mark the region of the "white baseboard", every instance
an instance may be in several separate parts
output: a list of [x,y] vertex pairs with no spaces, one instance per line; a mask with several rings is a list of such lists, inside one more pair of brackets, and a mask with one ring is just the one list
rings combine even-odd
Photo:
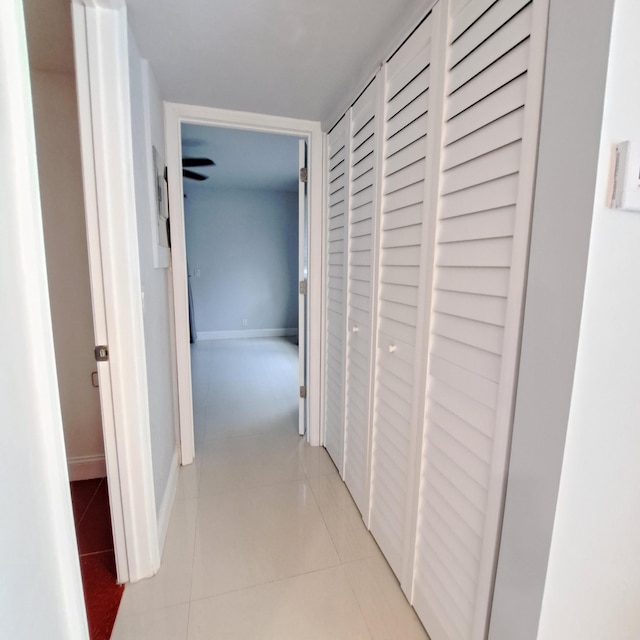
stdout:
[[287,329],[268,329],[246,330],[210,331],[197,332],[197,340],[215,340],[234,339],[257,338],[298,336],[298,328],[289,328]]
[[80,456],[67,459],[69,477],[70,481],[86,480],[90,479],[106,477],[106,463],[104,455],[96,456]]
[[179,454],[177,447],[172,458],[168,481],[161,501],[157,516],[158,542],[161,558],[164,549],[172,508],[176,494],[178,477],[179,463],[178,464]]

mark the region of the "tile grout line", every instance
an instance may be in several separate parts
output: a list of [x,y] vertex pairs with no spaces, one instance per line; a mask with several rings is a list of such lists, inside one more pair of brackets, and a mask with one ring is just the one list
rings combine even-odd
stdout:
[[342,569],[344,564],[340,563],[339,564],[313,569],[306,571],[259,583],[236,588],[231,590],[191,599],[190,602],[202,602],[202,601],[234,594],[284,582],[298,578],[328,571],[335,569]]
[[79,554],[80,558],[93,556],[108,553],[113,553],[115,549],[111,548],[110,549],[106,549],[97,551],[87,552]]
[[82,522],[95,498],[100,487],[105,480],[105,478],[100,478],[99,482],[91,496],[91,497],[87,503],[87,505],[80,516],[77,523],[75,523],[77,530]]

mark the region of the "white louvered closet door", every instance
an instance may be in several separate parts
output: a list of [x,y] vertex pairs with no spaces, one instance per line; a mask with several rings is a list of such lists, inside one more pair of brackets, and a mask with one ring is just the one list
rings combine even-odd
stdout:
[[370,528],[387,560],[405,588],[410,578],[415,508],[418,482],[417,467],[422,425],[425,364],[423,360],[425,317],[429,311],[434,215],[429,176],[434,174],[434,159],[429,148],[432,138],[437,139],[440,128],[437,106],[442,92],[437,85],[442,73],[433,67],[433,49],[432,34],[435,17],[433,11],[411,37],[390,60],[385,68],[381,219],[378,300],[378,319],[373,438]]
[[345,366],[346,337],[347,243],[348,190],[349,184],[348,115],[345,115],[328,135],[328,217],[327,240],[327,330],[325,396],[325,447],[342,475],[343,470],[344,438]]
[[537,138],[546,13],[546,0],[471,0],[452,12],[449,30],[444,125],[432,318],[429,341],[426,421],[414,573],[413,603],[432,640],[478,640],[485,637],[502,501],[515,380]]
[[349,188],[350,194],[348,236],[349,240],[348,261],[348,290],[347,297],[348,319],[346,372],[347,378],[346,395],[345,450],[344,479],[361,513],[365,513],[368,505],[369,483],[369,464],[370,416],[373,311],[373,291],[375,256],[376,188],[377,162],[377,80],[372,82],[351,108],[350,137],[350,165]]

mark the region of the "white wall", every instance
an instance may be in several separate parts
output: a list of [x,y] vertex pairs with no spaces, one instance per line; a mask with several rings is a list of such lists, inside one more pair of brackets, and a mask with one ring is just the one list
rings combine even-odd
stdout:
[[[591,3],[586,12],[582,0],[564,0],[550,3],[549,26],[537,175],[532,223],[530,257],[523,324],[522,344],[504,516],[489,634],[490,640],[534,640],[537,635],[555,514],[576,360],[599,152],[613,0]],[[574,633],[557,638],[563,640],[581,638]]]
[[49,288],[56,355],[56,360],[67,455],[72,479],[105,476],[104,449],[98,389],[92,386],[91,373],[96,370],[93,353],[94,341],[81,168],[75,78],[72,74],[33,70],[31,74],[37,147]]
[[[140,56],[133,35],[129,31],[129,58],[136,209],[141,281],[143,304],[146,362],[149,396],[150,429],[156,509],[159,513],[164,501],[169,507],[172,496],[167,496],[169,478],[177,461],[176,454],[177,443],[176,396],[177,392],[173,367],[171,318],[173,311],[173,302],[171,296],[169,268],[155,268],[153,245],[155,240],[152,230],[156,215],[152,145],[164,154],[163,106],[154,77],[150,69]],[[147,104],[143,88],[146,83],[149,88],[149,99]]]
[[296,288],[298,276],[298,193],[276,191],[241,189],[209,189],[196,186],[188,190],[185,202],[185,219],[188,263],[195,310],[197,334],[224,331],[243,331],[242,320],[247,319],[246,330],[279,329],[297,328],[298,298]]
[[585,294],[575,376],[563,466],[538,638],[544,640],[564,638],[634,640],[640,637],[640,223],[640,213],[609,210],[606,206],[612,145],[626,139],[640,140],[640,83],[638,79],[640,4],[635,0],[616,0],[611,46]]
[[66,466],[61,414],[56,375],[39,194],[27,56],[21,2],[0,2],[0,136],[3,158],[0,174],[0,215],[4,245],[0,254],[0,291],[3,307],[0,319],[0,434],[2,441],[2,463],[0,467],[0,507],[2,515],[0,530],[0,634],[7,638],[48,638],[52,640],[83,639],[88,637]]

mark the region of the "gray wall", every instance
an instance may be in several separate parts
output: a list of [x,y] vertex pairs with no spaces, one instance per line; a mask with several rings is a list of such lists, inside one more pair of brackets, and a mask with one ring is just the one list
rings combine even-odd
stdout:
[[490,640],[531,640],[536,639],[543,597],[570,406],[582,309],[599,150],[613,0],[591,3],[587,12],[581,0],[565,0],[551,3],[539,153],[539,163],[533,213],[530,256],[519,375],[503,529],[489,636]]
[[146,69],[139,54],[131,32],[129,38],[129,56],[135,189],[141,283],[144,299],[143,310],[147,375],[149,396],[150,430],[155,496],[157,510],[162,503],[170,474],[172,460],[177,448],[176,389],[172,358],[174,340],[171,328],[173,305],[169,268],[154,268],[152,225],[155,220],[156,203],[154,199],[153,178],[152,145],[164,151],[163,106],[152,74],[149,70],[150,101],[146,106],[142,89]]
[[[298,263],[298,195],[290,192],[238,189],[211,189],[194,187],[189,190],[185,205],[187,256],[195,309],[197,334],[217,332],[296,328],[298,323],[297,305],[298,299],[296,288]],[[247,319],[247,327],[242,326],[242,319]]]
[[610,57],[584,302],[566,443],[542,609],[538,640],[562,638],[633,640],[640,638],[640,555],[637,550],[640,539],[640,284],[640,213],[607,208],[612,145],[624,140],[640,140],[640,83],[638,79],[640,4],[637,0],[616,0],[615,4]]

